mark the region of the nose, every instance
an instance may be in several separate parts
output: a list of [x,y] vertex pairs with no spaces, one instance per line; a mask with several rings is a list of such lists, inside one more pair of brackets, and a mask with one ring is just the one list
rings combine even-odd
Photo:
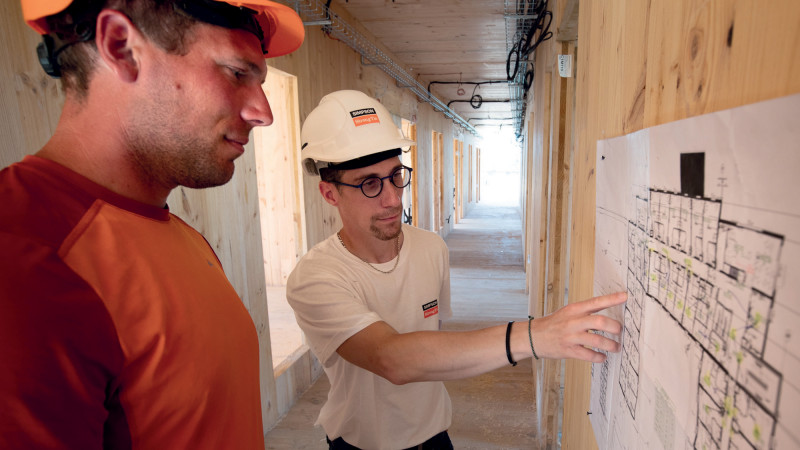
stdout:
[[244,106],[241,112],[241,118],[253,126],[270,126],[273,122],[273,117],[269,102],[261,86],[256,86],[251,94],[247,95]]
[[398,205],[402,204],[403,188],[398,188],[391,183],[388,179],[384,179],[386,180],[382,180],[383,185],[379,196],[383,207],[394,207]]

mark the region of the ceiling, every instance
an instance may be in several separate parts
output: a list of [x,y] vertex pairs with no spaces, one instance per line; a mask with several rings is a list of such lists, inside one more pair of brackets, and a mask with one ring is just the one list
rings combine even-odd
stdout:
[[397,59],[399,64],[407,68],[418,81],[470,124],[475,127],[501,124],[512,125],[511,96],[506,71],[506,62],[508,53],[507,34],[516,30],[507,30],[507,26],[515,28],[515,21],[506,22],[505,0],[334,0],[381,42]]
[[[400,85],[407,86],[421,98],[471,132],[487,126],[509,126],[520,132],[524,113],[523,83],[526,71],[524,67],[508,82],[507,61],[511,47],[534,25],[534,7],[546,6],[547,0],[297,0],[287,3],[296,8],[306,22],[324,25],[340,39],[361,53],[363,62],[377,65],[396,79]],[[364,43],[364,38],[353,26],[329,11],[328,5],[335,11],[346,11],[379,42]],[[517,62],[514,57],[511,67]],[[389,56],[381,48],[388,50]]]

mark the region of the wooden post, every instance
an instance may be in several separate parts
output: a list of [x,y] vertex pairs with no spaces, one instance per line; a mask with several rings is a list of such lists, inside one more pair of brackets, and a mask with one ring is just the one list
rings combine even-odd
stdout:
[[477,179],[476,186],[476,203],[480,201],[481,185],[481,149],[477,147],[476,154],[476,175]]
[[[412,226],[419,227],[419,204],[418,206],[419,196],[418,194],[419,190],[419,181],[412,176],[412,180],[414,180],[411,187],[412,195]],[[419,167],[417,146],[416,144],[411,146],[410,153],[412,168],[416,173],[411,175],[419,176],[418,166]],[[416,124],[411,124],[409,128],[409,138],[416,142],[417,138],[417,128]]]
[[[533,206],[530,214],[533,228],[531,242],[531,271],[527,278],[531,280],[530,295],[530,312],[535,318],[545,315],[547,252],[547,236],[549,185],[551,108],[551,97],[552,73],[545,72],[543,62],[536,65],[541,66],[540,75],[535,84],[534,96],[537,100],[533,105],[535,121],[530,122],[534,128],[533,149]],[[540,361],[534,364],[535,376],[535,397],[537,416],[537,437],[540,448],[544,448],[548,432],[546,421],[547,410],[546,393],[549,382],[545,377],[545,366]]]
[[440,175],[441,160],[439,143],[440,141],[438,132],[432,130],[432,170],[433,192],[433,219],[431,231],[437,232],[440,228],[441,216],[441,201],[442,179]]
[[444,176],[445,171],[444,168],[444,141],[442,132],[437,134],[438,157],[440,162],[438,169],[439,185],[439,189],[437,193],[439,201],[438,211],[439,217],[437,230],[441,230],[445,222],[445,203]]

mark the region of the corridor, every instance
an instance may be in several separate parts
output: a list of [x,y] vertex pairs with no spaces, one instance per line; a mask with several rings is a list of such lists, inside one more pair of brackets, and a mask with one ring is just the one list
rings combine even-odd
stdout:
[[[446,239],[450,252],[453,317],[443,323],[444,330],[467,330],[505,323],[510,320],[525,320],[527,315],[527,301],[521,239],[521,223],[518,209],[514,207],[494,206],[478,203],[455,227]],[[533,396],[531,360],[527,359],[514,367],[509,366],[481,376],[445,383],[453,404],[453,424],[449,430],[455,449],[526,449],[534,447],[535,414]],[[266,448],[271,449],[326,449],[324,430],[313,426],[319,411],[326,398],[329,385],[324,373],[290,411],[266,436]],[[498,342],[498,351],[503,351],[503,344]]]

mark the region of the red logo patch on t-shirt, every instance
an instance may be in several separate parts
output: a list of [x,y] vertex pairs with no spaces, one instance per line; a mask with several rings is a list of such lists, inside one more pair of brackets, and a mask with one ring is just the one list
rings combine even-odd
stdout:
[[423,305],[422,306],[423,313],[425,318],[438,314],[438,299],[434,299],[434,300]]

